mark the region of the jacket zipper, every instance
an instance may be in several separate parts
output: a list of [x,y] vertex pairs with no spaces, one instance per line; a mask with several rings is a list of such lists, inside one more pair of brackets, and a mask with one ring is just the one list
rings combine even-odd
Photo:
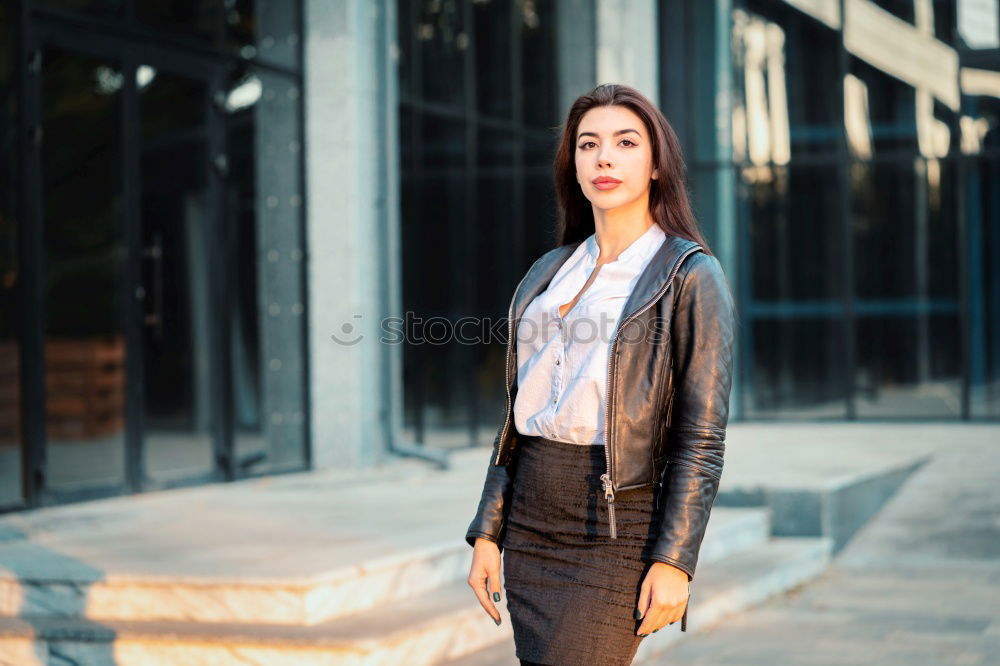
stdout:
[[508,311],[508,335],[507,350],[505,362],[505,377],[506,403],[505,421],[501,433],[500,439],[494,464],[499,464],[501,450],[510,420],[512,408],[511,402],[510,383],[510,360],[513,342],[512,336],[513,326],[512,318],[513,316],[513,307],[519,288],[528,274],[527,272],[519,282],[515,288]]
[[616,521],[614,507],[614,486],[612,474],[611,446],[610,433],[610,421],[613,408],[614,395],[612,379],[617,352],[616,348],[618,332],[632,319],[644,312],[662,297],[671,284],[683,261],[688,255],[701,250],[701,246],[696,246],[684,252],[677,261],[664,285],[657,294],[639,309],[620,322],[612,339],[611,348],[609,356],[607,386],[610,398],[606,401],[605,436],[604,444],[606,463],[606,472],[600,476],[608,505],[610,528],[610,538],[617,539]]

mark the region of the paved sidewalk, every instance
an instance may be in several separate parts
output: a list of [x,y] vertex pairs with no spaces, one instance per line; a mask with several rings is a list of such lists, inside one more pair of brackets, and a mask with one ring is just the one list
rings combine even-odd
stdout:
[[934,458],[915,473],[877,515],[859,531],[824,574],[796,590],[765,603],[742,616],[731,617],[671,649],[651,664],[683,664],[687,666],[732,666],[857,665],[900,666],[989,665],[1000,663],[1000,428],[955,424],[934,448]]

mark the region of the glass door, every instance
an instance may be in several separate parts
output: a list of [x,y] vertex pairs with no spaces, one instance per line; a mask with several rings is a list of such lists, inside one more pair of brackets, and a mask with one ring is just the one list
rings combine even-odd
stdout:
[[32,70],[28,93],[36,103],[39,122],[30,135],[36,153],[28,174],[37,192],[39,295],[43,407],[39,416],[44,444],[32,461],[41,504],[231,478],[226,339],[227,250],[222,195],[226,169],[224,122],[215,93],[223,80],[222,67],[202,59],[130,46],[125,40],[85,41],[63,26],[46,26],[29,35]]
[[135,66],[138,129],[136,151],[139,232],[136,256],[140,264],[137,300],[142,352],[141,454],[143,483],[146,488],[206,481],[217,476],[217,462],[224,463],[224,415],[221,380],[224,354],[220,353],[225,253],[219,192],[225,166],[218,112],[213,102],[213,68],[146,59]]
[[40,278],[43,408],[45,446],[40,481],[49,500],[68,495],[111,493],[127,483],[127,366],[133,350],[128,341],[128,238],[125,215],[123,174],[125,145],[121,131],[124,114],[124,62],[111,54],[85,53],[44,40],[32,53],[31,67],[37,74],[38,123],[30,134],[38,162],[37,180],[40,197]]

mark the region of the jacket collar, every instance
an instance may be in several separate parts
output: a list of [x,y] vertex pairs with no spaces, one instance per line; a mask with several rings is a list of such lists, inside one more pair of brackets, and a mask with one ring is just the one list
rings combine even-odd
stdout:
[[[665,288],[666,282],[674,274],[673,270],[677,262],[692,248],[700,246],[693,241],[673,235],[668,233],[662,244],[641,274],[623,308],[619,322],[641,308],[661,290]],[[533,299],[545,290],[563,263],[569,259],[581,242],[577,241],[551,250],[538,259],[532,266],[515,291],[512,304],[512,322],[517,322]]]

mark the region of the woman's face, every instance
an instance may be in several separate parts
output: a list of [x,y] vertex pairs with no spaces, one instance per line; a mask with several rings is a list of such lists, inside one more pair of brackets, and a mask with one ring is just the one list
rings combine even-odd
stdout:
[[[583,193],[595,207],[607,210],[623,206],[648,195],[651,178],[658,177],[652,167],[652,153],[651,140],[640,117],[628,108],[620,106],[590,108],[582,117],[577,130],[575,153],[576,176]],[[602,185],[593,181],[601,178],[611,178],[622,181],[616,185]]]

